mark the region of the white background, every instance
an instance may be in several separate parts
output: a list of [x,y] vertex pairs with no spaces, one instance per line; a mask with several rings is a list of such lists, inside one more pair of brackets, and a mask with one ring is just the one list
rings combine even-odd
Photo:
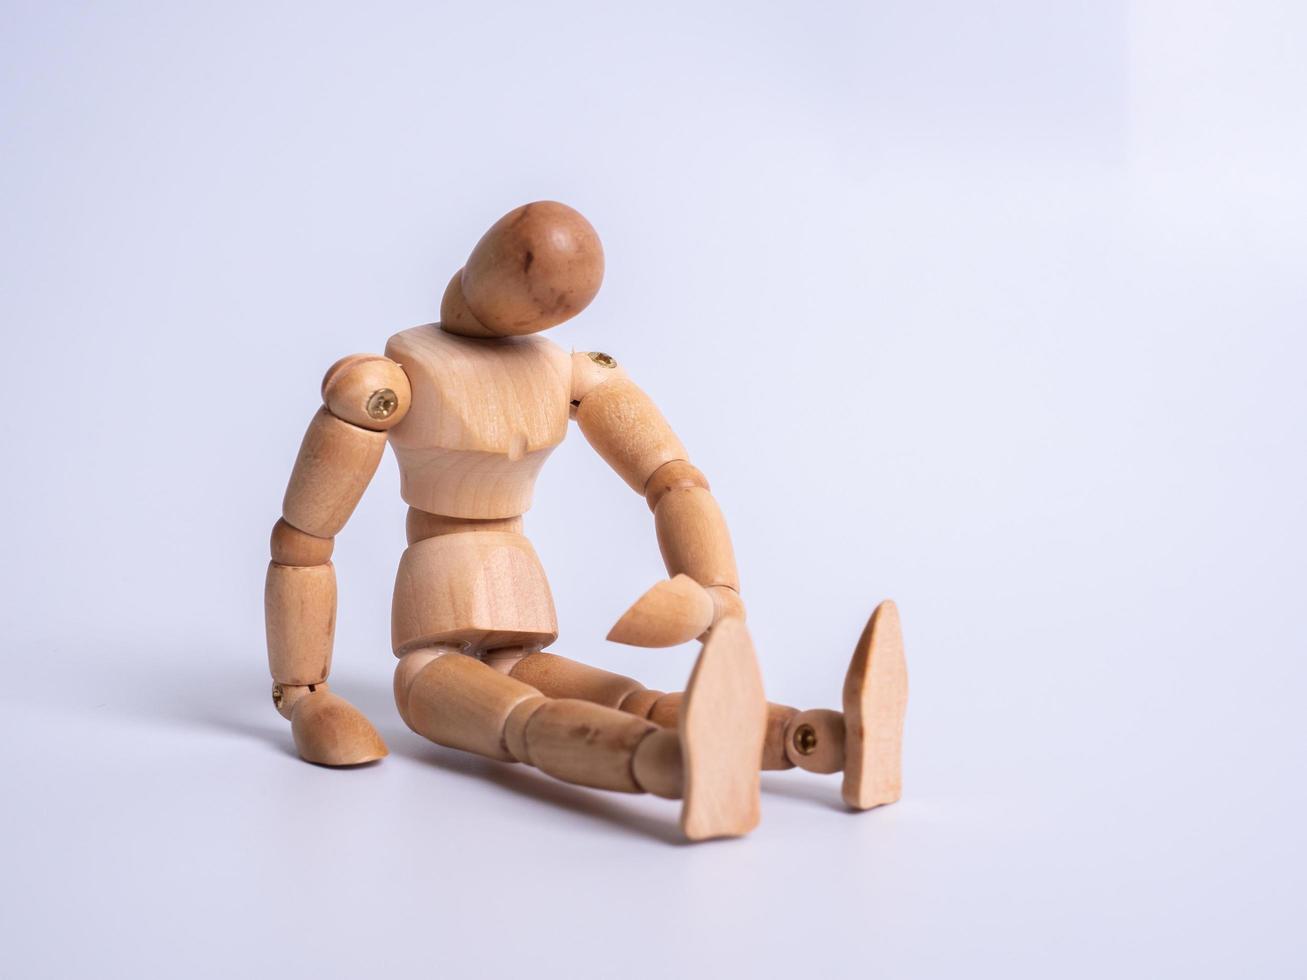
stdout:
[[[862,4],[4,4],[0,33],[0,321],[4,341],[0,723],[0,973],[7,977],[286,976],[1302,976],[1304,965],[1304,504],[1307,15],[1299,3],[908,2]],[[323,370],[343,353],[381,350],[389,333],[436,318],[441,289],[485,227],[511,206],[542,197],[574,204],[599,228],[609,259],[603,294],[555,340],[614,354],[657,399],[708,476],[731,521],[770,696],[801,707],[837,705],[844,667],[862,623],[880,597],[900,602],[912,675],[903,802],[862,816],[842,812],[835,777],[768,774],[762,827],[746,841],[677,847],[673,803],[586,791],[431,745],[402,727],[389,700],[388,595],[403,540],[403,508],[389,458],[336,548],[341,600],[334,686],[373,717],[393,752],[381,765],[342,773],[300,764],[269,701],[260,607],[267,536]],[[625,606],[662,574],[648,511],[574,434],[544,473],[527,526],[554,581],[565,653],[678,690],[694,651],[629,651],[601,639]]]

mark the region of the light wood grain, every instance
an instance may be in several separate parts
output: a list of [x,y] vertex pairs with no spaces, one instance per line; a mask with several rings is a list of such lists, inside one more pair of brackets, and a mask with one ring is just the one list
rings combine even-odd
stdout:
[[618,378],[596,387],[583,398],[576,410],[576,420],[585,437],[598,453],[636,493],[643,493],[646,483],[659,467],[672,460],[687,458],[686,450],[651,399],[630,379]]
[[[397,703],[403,700],[405,720],[415,732],[437,743],[503,761],[523,761],[557,778],[580,785],[626,792],[640,792],[645,788],[634,775],[634,755],[643,738],[659,730],[653,723],[599,704],[575,699],[548,699],[532,686],[497,671],[468,655],[445,653],[421,663],[430,653],[423,650],[402,658],[396,679]],[[643,770],[652,788],[665,795],[673,791],[674,768],[661,752],[646,758]],[[407,665],[416,662],[415,674]]]
[[356,765],[377,760],[388,754],[387,746],[365,716],[341,697],[327,690],[320,689],[296,702],[292,713],[291,724],[294,741],[300,756],[307,761],[328,766]]
[[897,801],[902,793],[901,757],[903,729],[908,697],[907,669],[898,610],[892,600],[886,600],[875,609],[859,640],[846,675],[843,693],[844,718],[847,731],[845,772],[842,790],[843,799],[850,807],[861,810]]
[[712,585],[705,588],[714,605],[714,622],[733,617],[743,620],[746,618],[746,609],[741,596],[733,587],[721,585]]
[[412,651],[399,658],[393,680],[393,690],[398,713],[405,724],[412,728],[408,713],[408,693],[413,681],[423,668],[437,657],[452,654],[461,655],[461,648],[454,646],[433,646]]
[[[642,718],[647,718],[657,701],[664,696],[665,692],[643,688],[641,688],[630,693],[619,706],[622,711],[633,714]],[[674,725],[666,727],[676,727]]]
[[683,833],[691,840],[747,835],[760,819],[759,768],[766,723],[766,710],[760,673],[749,632],[741,620],[728,618],[713,629],[700,654],[689,683],[678,726],[685,765],[685,787],[681,823]]
[[519,516],[497,519],[475,519],[451,517],[429,513],[410,506],[406,518],[406,531],[407,543],[411,545],[419,541],[445,534],[462,533],[468,531],[497,531],[521,534],[523,530],[523,518]]
[[269,664],[273,680],[288,685],[311,685],[325,680],[330,669],[336,614],[336,586],[334,568],[331,563],[311,566],[290,566],[269,562],[265,587],[265,623]]
[[522,660],[538,651],[536,648],[519,645],[482,649],[479,654],[482,661],[500,673],[512,674],[514,669]]
[[576,784],[624,792],[642,792],[632,773],[632,758],[639,743],[658,728],[652,723],[604,706],[576,699],[553,699],[534,710],[526,726],[524,738],[528,761],[545,773]]
[[661,728],[646,736],[638,745],[632,759],[631,768],[634,781],[647,792],[668,799],[679,799],[683,797],[684,769],[679,733]]
[[[620,705],[621,710],[653,721],[664,728],[677,729],[684,696],[682,692],[667,694],[656,690],[642,689],[632,693]],[[795,767],[786,754],[787,726],[791,718],[798,713],[798,709],[784,705],[768,703],[764,738],[760,764],[761,770],[785,770]]]
[[282,565],[308,566],[324,564],[330,560],[334,549],[334,539],[314,537],[288,524],[283,517],[277,521],[271,533],[270,548],[272,560]]
[[514,760],[504,741],[505,726],[514,708],[523,701],[541,696],[534,688],[494,670],[473,657],[458,654],[437,657],[421,669],[409,685],[407,700],[408,723],[415,732],[439,744],[506,761]]
[[491,341],[458,337],[432,324],[398,333],[387,342],[386,355],[401,364],[411,383],[412,405],[406,417],[388,433],[400,468],[401,495],[409,505],[429,513],[463,518],[492,519],[518,517],[530,507],[536,477],[551,452],[566,436],[572,369],[568,353],[544,338],[530,337]]
[[[667,694],[642,687],[638,681],[550,653],[537,653],[526,656],[511,673],[515,677],[551,697],[580,699],[612,707],[641,718],[647,718],[665,729],[677,729],[684,693]],[[799,711],[794,707],[768,703],[760,767],[764,770],[784,770],[795,767],[786,754],[787,724]]]
[[663,495],[654,512],[657,537],[665,564],[670,575],[687,574],[702,586],[726,586],[738,592],[740,585],[732,543],[720,508],[709,492],[698,487],[671,490]]
[[671,692],[660,696],[650,707],[646,716],[649,720],[663,728],[678,728],[682,708],[685,696],[684,692]]
[[525,733],[527,725],[536,711],[549,701],[547,697],[540,696],[523,700],[514,707],[505,723],[503,736],[505,747],[514,758],[529,765],[529,756]]
[[685,459],[675,459],[660,466],[650,477],[646,483],[643,491],[650,510],[654,510],[664,494],[672,490],[698,487],[704,490],[711,490],[705,475]]
[[607,640],[635,646],[651,648],[669,647],[684,643],[703,634],[713,622],[716,609],[712,596],[688,575],[678,575],[656,584],[639,598],[623,615],[608,633]]
[[338,360],[327,372],[322,383],[322,398],[327,409],[338,418],[365,429],[381,431],[391,428],[403,419],[411,405],[411,388],[406,375],[399,365],[384,356],[371,354],[355,354]]
[[274,681],[271,692],[275,709],[284,718],[289,721],[292,715],[295,704],[301,699],[314,692],[328,690],[328,685],[326,681],[311,685],[296,685],[284,684]]
[[613,708],[619,708],[629,695],[644,688],[639,682],[630,678],[550,653],[534,653],[522,659],[512,670],[512,676],[530,685],[549,697],[579,699]]
[[766,723],[760,769],[767,771],[785,770],[795,768],[786,751],[787,733],[791,719],[799,713],[798,709],[784,705],[768,703]]
[[333,416],[326,408],[321,408],[308,427],[284,497],[283,515],[288,524],[308,534],[322,538],[333,538],[347,522],[376,470],[386,444],[386,433],[363,429]]
[[571,356],[571,379],[570,400],[573,407],[579,406],[582,400],[601,384],[618,379],[629,379],[627,372],[612,356],[602,352],[573,352]]
[[559,630],[549,587],[539,560],[526,537],[506,532],[469,532],[443,535],[418,542],[405,550],[396,577],[392,610],[392,647],[397,653],[438,643],[463,643],[476,650],[518,645],[538,648],[554,641]]

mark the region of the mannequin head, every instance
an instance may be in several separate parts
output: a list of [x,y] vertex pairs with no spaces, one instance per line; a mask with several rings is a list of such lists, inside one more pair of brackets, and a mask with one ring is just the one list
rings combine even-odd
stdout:
[[480,239],[465,264],[447,286],[441,309],[441,327],[451,332],[472,337],[506,337],[536,333],[563,322],[580,312],[593,300],[601,285],[604,267],[603,248],[593,227],[575,210],[557,202],[544,201],[523,205],[502,217]]

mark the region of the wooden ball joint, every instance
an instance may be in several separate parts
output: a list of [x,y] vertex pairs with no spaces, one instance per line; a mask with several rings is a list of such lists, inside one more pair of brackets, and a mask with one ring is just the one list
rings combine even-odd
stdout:
[[[410,729],[440,744],[528,766],[575,784],[681,800],[682,831],[693,840],[745,835],[759,823],[761,770],[793,768],[843,775],[843,799],[856,810],[899,799],[901,735],[908,691],[897,610],[888,600],[874,610],[846,671],[840,712],[766,703],[727,524],[707,481],[654,403],[610,354],[595,351],[570,354],[539,334],[585,310],[603,283],[604,253],[593,226],[567,205],[545,201],[517,207],[492,225],[445,287],[438,321],[396,333],[381,354],[353,354],[333,364],[322,381],[322,405],[307,428],[271,538],[264,607],[274,706],[289,722],[301,757],[326,766],[350,766],[381,759],[388,749],[367,718],[328,686],[337,600],[332,548],[390,444],[399,466],[408,542],[397,571],[392,613],[396,708]],[[608,639],[647,648],[700,640],[700,648],[684,692],[649,691],[637,681],[544,651],[559,634],[545,570],[522,528],[537,476],[569,428],[569,418],[619,477],[649,505],[668,578],[649,589],[617,620]]]

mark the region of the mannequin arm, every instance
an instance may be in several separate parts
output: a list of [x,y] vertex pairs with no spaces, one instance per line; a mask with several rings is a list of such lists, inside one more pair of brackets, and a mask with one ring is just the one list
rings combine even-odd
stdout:
[[311,761],[334,765],[353,764],[386,755],[385,745],[362,715],[324,687],[331,665],[336,609],[336,582],[331,557],[335,537],[349,518],[375,472],[386,444],[386,430],[406,414],[411,396],[407,379],[398,365],[380,356],[356,355],[333,364],[322,384],[324,404],[308,427],[284,496],[282,517],[273,528],[265,594],[265,612],[269,666],[274,681],[273,698],[277,710],[290,720],[300,754]]
[[[744,617],[734,553],[726,523],[703,474],[688,461],[688,453],[650,398],[607,355],[580,353],[573,356],[573,404],[577,421],[588,442],[633,489],[642,494],[653,512],[659,545],[671,582],[661,584],[640,600],[623,621],[645,604],[660,617],[680,619],[687,631],[700,615],[710,616],[704,628],[728,616]],[[712,605],[710,610],[677,578],[685,575],[704,590]],[[667,643],[639,643],[640,637],[612,637],[641,645],[663,645]]]

